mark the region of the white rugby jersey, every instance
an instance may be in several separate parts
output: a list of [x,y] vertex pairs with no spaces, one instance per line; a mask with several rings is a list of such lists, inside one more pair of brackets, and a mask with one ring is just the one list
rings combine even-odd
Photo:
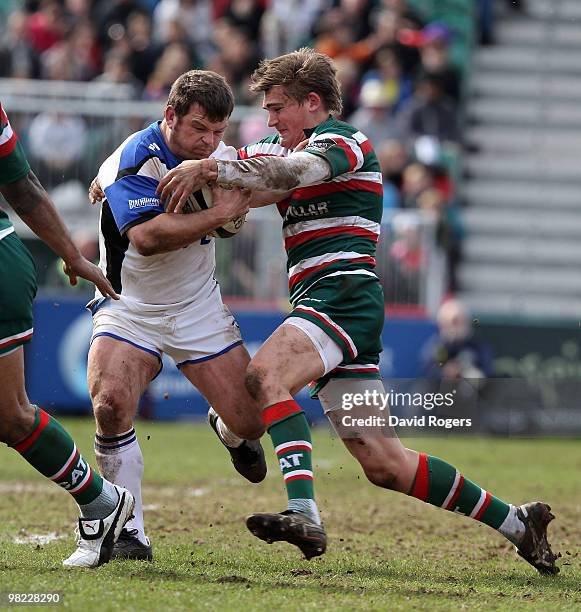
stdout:
[[[140,255],[126,235],[129,228],[147,221],[164,212],[164,207],[156,193],[157,186],[163,176],[182,161],[169,150],[160,131],[159,121],[127,138],[112,155],[107,158],[100,168],[98,177],[106,198],[101,208],[99,241],[100,249],[100,267],[122,299],[142,305],[178,307],[206,297],[217,285],[214,275],[215,269],[215,246],[213,238],[207,237],[176,251],[148,256]],[[237,151],[221,142],[212,156],[222,159],[237,159]],[[93,309],[101,302],[102,295],[97,289]]]

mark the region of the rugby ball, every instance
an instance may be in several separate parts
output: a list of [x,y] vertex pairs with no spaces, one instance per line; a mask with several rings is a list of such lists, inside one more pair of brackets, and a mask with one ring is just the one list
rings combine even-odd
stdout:
[[[188,199],[182,211],[187,214],[209,209],[212,205],[212,195],[211,190],[207,187],[202,187],[202,189],[192,193]],[[237,234],[242,227],[245,221],[246,215],[242,215],[235,218],[223,225],[215,229],[210,235],[221,238],[229,238]]]

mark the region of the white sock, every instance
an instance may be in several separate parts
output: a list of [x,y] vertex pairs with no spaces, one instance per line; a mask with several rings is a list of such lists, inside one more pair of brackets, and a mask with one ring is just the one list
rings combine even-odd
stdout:
[[[508,515],[498,529],[498,531],[514,544],[518,546],[522,539],[525,533],[525,526],[521,520],[518,517],[516,512],[517,508],[511,504]],[[526,509],[522,511],[526,513]]]
[[[240,438],[230,430],[225,424],[220,416],[217,416],[216,425],[218,432],[219,436],[226,446],[233,448],[238,448],[244,441],[244,439]],[[217,415],[216,411],[212,407],[208,410]]]
[[296,499],[292,499],[288,501],[288,509],[305,514],[316,524],[321,525],[321,521],[318,508],[314,499],[298,498]]
[[144,528],[141,489],[141,483],[144,467],[142,452],[136,437],[135,430],[132,428],[128,431],[112,436],[95,435],[95,450],[96,460],[102,475],[108,480],[129,490],[135,498],[134,518],[127,522],[126,529],[137,529],[137,536],[142,543],[149,544],[149,540],[145,537]]

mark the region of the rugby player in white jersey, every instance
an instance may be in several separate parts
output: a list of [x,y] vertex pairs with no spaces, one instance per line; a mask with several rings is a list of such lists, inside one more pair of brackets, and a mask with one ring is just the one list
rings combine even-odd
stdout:
[[[88,361],[88,383],[97,425],[95,444],[97,462],[104,477],[131,490],[136,499],[135,518],[128,523],[115,548],[113,557],[152,559],[152,548],[144,532],[141,490],[143,459],[133,426],[140,396],[161,370],[163,352],[169,355],[186,378],[200,391],[235,436],[225,430],[220,437],[230,451],[235,468],[252,482],[259,482],[266,474],[264,455],[258,439],[265,429],[255,403],[244,387],[244,375],[250,359],[233,316],[222,301],[219,286],[214,277],[215,259],[213,231],[248,211],[250,199],[249,191],[213,188],[213,207],[193,214],[167,214],[155,191],[164,174],[184,160],[217,157],[236,160],[236,150],[225,146],[221,140],[234,104],[231,89],[222,77],[209,71],[190,71],[177,78],[171,89],[163,119],[130,136],[102,165],[97,178],[105,194],[100,221],[100,266],[121,298],[114,302],[97,291],[95,299],[88,305],[93,314],[93,332]],[[215,412],[210,410],[210,423],[216,428]]]

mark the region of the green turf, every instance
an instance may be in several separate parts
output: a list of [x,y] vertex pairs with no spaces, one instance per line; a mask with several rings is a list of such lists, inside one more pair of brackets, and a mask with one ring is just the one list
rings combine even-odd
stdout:
[[[581,609],[580,495],[581,444],[574,440],[427,439],[407,441],[408,445],[447,459],[471,478],[505,500],[520,503],[540,498],[549,502],[558,516],[550,531],[554,549],[562,552],[560,576],[544,579],[514,553],[501,536],[474,521],[429,507],[415,500],[371,486],[337,439],[322,429],[314,434],[314,458],[318,499],[329,536],[328,554],[309,563],[301,559],[298,550],[283,544],[268,545],[254,538],[243,525],[244,516],[253,511],[276,511],[283,508],[285,499],[279,474],[272,463],[265,483],[250,486],[233,472],[225,453],[206,426],[142,423],[137,427],[146,463],[144,498],[148,531],[154,545],[155,563],[113,562],[96,570],[63,570],[59,564],[74,548],[72,529],[76,515],[73,501],[55,486],[43,480],[15,452],[0,448],[0,591],[61,591],[65,606],[75,610],[277,610],[281,609],[394,610],[425,609],[436,610],[545,609],[574,610]],[[93,459],[91,421],[67,419],[64,423],[87,458]],[[44,545],[15,543],[15,538],[54,532],[63,538]]]

